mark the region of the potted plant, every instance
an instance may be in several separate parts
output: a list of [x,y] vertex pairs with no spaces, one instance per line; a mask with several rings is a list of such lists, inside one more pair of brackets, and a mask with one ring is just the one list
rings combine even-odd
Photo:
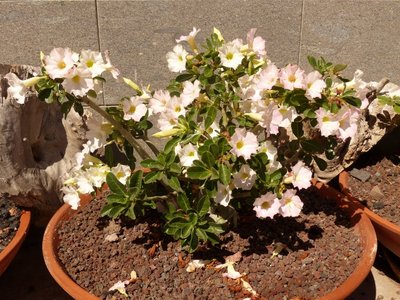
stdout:
[[3,274],[17,253],[25,238],[30,224],[31,216],[31,212],[20,209],[7,200],[7,196],[2,195],[0,199],[0,207],[1,213],[0,217],[1,223],[0,230],[1,234],[0,247],[0,275]]
[[[74,298],[81,299],[115,296],[144,297],[194,297],[211,297],[218,292],[224,297],[281,298],[311,297],[325,299],[344,299],[362,282],[372,265],[376,251],[375,237],[368,220],[340,194],[321,184],[312,187],[313,170],[324,171],[338,148],[354,137],[364,99],[359,95],[363,90],[340,75],[345,65],[335,65],[324,60],[308,57],[314,72],[306,74],[297,64],[279,68],[267,59],[264,40],[251,29],[245,42],[239,39],[227,42],[216,28],[201,52],[195,40],[196,27],[188,36],[182,36],[167,57],[169,69],[179,74],[164,91],[140,87],[129,79],[123,79],[135,92],[135,96],[123,98],[119,106],[102,109],[95,103],[106,70],[116,77],[120,74],[108,58],[95,51],[85,50],[78,54],[68,49],[57,48],[42,57],[42,72],[27,83],[10,74],[9,94],[22,103],[28,86],[34,86],[40,99],[48,103],[59,103],[66,116],[72,109],[84,116],[88,130],[83,150],[77,154],[77,165],[66,176],[63,187],[64,199],[71,207],[64,206],[54,217],[45,233],[43,250],[46,263],[54,277]],[[89,274],[84,260],[98,256],[108,271],[106,277],[116,282],[111,286],[98,277],[104,275],[105,270]],[[95,250],[85,248],[98,228],[107,234],[91,245],[98,250],[107,249],[110,260],[101,258]],[[79,285],[65,286],[77,280],[82,286],[90,282],[92,277],[101,292],[96,295],[78,294],[83,290]],[[147,133],[154,123],[158,130],[152,137],[167,139],[162,151],[153,144]],[[124,254],[131,255],[131,260],[124,256],[122,265],[136,261],[137,265],[121,271],[117,262]],[[61,261],[70,275],[56,273],[53,263]],[[339,212],[328,198],[335,198],[347,214]],[[83,195],[96,193],[96,201],[81,200]],[[305,277],[303,268],[308,265],[316,266]],[[125,164],[114,158],[115,151],[123,155]],[[83,104],[96,112],[86,113]],[[199,288],[193,287],[193,282],[203,283]],[[78,248],[83,245],[85,250],[78,255]],[[324,284],[330,277],[334,285]],[[350,242],[351,246],[343,247],[343,242]],[[274,273],[267,277],[264,270]],[[297,273],[285,272],[296,269]]]

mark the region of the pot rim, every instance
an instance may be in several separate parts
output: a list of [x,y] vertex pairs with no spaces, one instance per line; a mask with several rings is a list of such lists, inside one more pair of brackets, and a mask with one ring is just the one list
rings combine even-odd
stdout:
[[[321,297],[319,300],[337,300],[344,299],[350,295],[365,279],[369,273],[374,262],[377,250],[377,240],[374,228],[368,217],[364,214],[360,208],[355,206],[352,202],[346,199],[345,195],[322,183],[318,182],[313,182],[320,193],[324,194],[328,197],[337,199],[338,206],[344,210],[353,220],[357,220],[355,224],[358,233],[363,243],[362,247],[363,251],[360,261],[354,270],[344,282],[333,291]],[[74,213],[68,204],[64,204],[53,216],[46,228],[42,244],[44,260],[49,271],[58,284],[71,296],[75,299],[80,300],[98,300],[99,298],[85,290],[69,277],[58,260],[55,247],[58,240],[57,230],[60,222],[68,218]],[[81,202],[83,206],[90,201],[90,197]]]
[[20,222],[19,226],[15,235],[8,245],[0,252],[0,262],[1,262],[5,261],[10,258],[10,262],[6,263],[6,267],[2,272],[0,269],[0,276],[4,270],[5,271],[9,264],[21,245],[26,236],[31,220],[31,212],[27,210],[22,210],[20,218]]
[[339,175],[339,184],[342,192],[350,199],[354,201],[356,205],[366,213],[373,221],[382,226],[387,228],[391,231],[398,235],[400,235],[400,226],[399,226],[380,216],[361,203],[358,198],[354,197],[350,192],[349,187],[349,173],[346,171],[342,171]]

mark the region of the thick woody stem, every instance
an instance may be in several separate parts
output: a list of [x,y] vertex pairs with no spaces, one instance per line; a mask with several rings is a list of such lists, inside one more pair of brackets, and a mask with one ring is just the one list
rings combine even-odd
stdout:
[[94,102],[87,97],[82,97],[82,101],[98,113],[114,126],[129,143],[138,152],[142,159],[150,158],[151,156],[142,148],[129,131],[125,129],[122,125],[115,120],[105,111],[101,108]]

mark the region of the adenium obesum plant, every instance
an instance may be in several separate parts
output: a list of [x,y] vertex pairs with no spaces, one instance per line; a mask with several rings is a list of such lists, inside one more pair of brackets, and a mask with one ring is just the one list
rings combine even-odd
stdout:
[[[67,176],[63,189],[65,201],[75,209],[79,206],[80,195],[93,192],[107,182],[110,190],[102,215],[114,218],[125,216],[134,219],[145,215],[151,209],[157,209],[164,215],[164,232],[181,241],[192,252],[203,242],[218,243],[218,235],[227,230],[230,221],[243,214],[249,214],[253,209],[258,218],[297,217],[304,205],[296,192],[310,187],[314,167],[326,168],[326,159],[334,158],[336,145],[354,137],[361,114],[360,107],[367,106],[367,84],[361,80],[359,70],[351,81],[342,77],[341,72],[347,66],[309,57],[309,62],[314,70],[308,74],[297,65],[290,64],[280,68],[268,59],[264,41],[252,28],[245,39],[226,41],[216,28],[201,50],[195,40],[198,31],[195,27],[190,34],[179,38],[175,47],[166,56],[169,69],[178,74],[164,90],[152,91],[148,88],[141,88],[129,79],[122,79],[134,89],[133,95],[123,98],[118,106],[102,109],[95,102],[101,91],[104,72],[109,72],[118,80],[119,72],[111,63],[107,54],[86,50],[76,53],[67,48],[57,48],[41,58],[41,74],[22,82],[15,74],[7,74],[10,86],[8,93],[20,104],[24,104],[25,94],[33,85],[41,101],[60,104],[63,112],[66,116],[72,108],[86,119],[88,130],[82,152],[76,155],[77,165]],[[161,151],[151,143],[147,132],[153,125],[159,130],[152,136],[168,140]],[[113,157],[112,144],[125,156],[125,165],[119,163]],[[400,103],[398,98],[386,95],[381,100],[397,109]],[[136,167],[139,156],[141,168]]]

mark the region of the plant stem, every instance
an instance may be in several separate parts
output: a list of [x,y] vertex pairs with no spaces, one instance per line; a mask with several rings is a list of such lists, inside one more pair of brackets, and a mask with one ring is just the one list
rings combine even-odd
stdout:
[[83,96],[82,101],[98,113],[114,126],[120,133],[132,146],[138,153],[141,157],[143,159],[149,158],[151,157],[141,146],[134,138],[129,131],[125,129],[122,125],[112,118],[106,111],[101,108],[94,102],[88,97],[84,97]]

